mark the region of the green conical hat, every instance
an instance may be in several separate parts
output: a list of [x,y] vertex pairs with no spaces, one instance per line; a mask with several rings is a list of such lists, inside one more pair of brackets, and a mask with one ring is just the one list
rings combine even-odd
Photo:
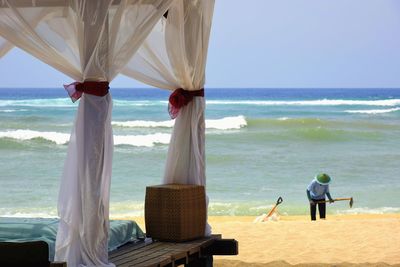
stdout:
[[315,178],[317,182],[323,185],[326,185],[330,183],[331,181],[331,177],[328,175],[324,173],[320,173],[322,174],[318,174]]

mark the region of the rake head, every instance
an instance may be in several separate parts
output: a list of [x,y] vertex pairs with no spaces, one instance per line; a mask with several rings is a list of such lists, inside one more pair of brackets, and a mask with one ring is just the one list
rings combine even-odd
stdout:
[[350,208],[352,208],[353,204],[353,199],[351,196],[349,204]]

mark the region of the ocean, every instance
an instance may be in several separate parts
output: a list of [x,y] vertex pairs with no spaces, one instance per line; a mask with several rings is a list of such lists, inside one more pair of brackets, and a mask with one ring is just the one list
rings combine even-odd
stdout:
[[[206,160],[207,192],[210,199],[209,215],[244,215],[257,216],[268,211],[280,196],[284,199],[278,210],[281,215],[308,214],[309,210],[306,194],[306,188],[316,174],[322,172],[328,173],[333,179],[330,188],[332,197],[354,197],[354,206],[350,209],[348,202],[337,202],[328,205],[328,214],[379,213],[400,213],[400,89],[254,89],[250,88],[228,89],[206,89]],[[60,179],[67,150],[67,146],[78,103],[72,103],[62,88],[52,89],[0,89],[0,216],[32,216],[51,217],[57,215],[57,197]],[[144,196],[146,186],[161,183],[173,121],[169,117],[167,110],[168,91],[156,89],[111,89],[114,101],[112,121],[115,141],[111,194],[110,212],[112,217],[144,215]]]

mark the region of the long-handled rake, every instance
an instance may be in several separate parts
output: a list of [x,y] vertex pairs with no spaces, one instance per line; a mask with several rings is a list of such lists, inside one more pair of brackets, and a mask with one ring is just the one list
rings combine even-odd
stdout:
[[[353,197],[349,197],[351,198],[337,198],[332,200],[337,201],[344,201],[348,200],[349,201],[349,205],[351,209],[352,207],[354,202],[353,201]],[[326,203],[330,201],[328,200],[324,200],[322,201],[318,201],[315,203]]]

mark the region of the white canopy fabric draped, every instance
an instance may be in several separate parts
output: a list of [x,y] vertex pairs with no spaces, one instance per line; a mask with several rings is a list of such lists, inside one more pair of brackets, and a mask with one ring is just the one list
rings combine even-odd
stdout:
[[[172,90],[179,88],[190,91],[198,90],[204,88],[206,60],[214,5],[214,0],[203,0],[201,1],[180,1],[174,2],[168,12],[167,18],[160,21],[153,30],[133,58],[121,72],[127,75],[152,86]],[[204,115],[205,103],[204,97],[194,97],[192,101],[181,109],[175,121],[167,158],[164,177],[164,183],[174,183],[206,185],[205,168],[205,119]],[[211,229],[208,223],[205,231],[206,235],[211,234]]]
[[[86,0],[55,0],[51,1],[4,0],[0,2],[0,56],[4,55],[13,44],[77,81],[111,81],[129,61],[152,29],[169,7],[173,0],[121,0],[117,1],[107,0],[96,1]],[[112,100],[110,93],[102,97],[84,94],[80,101],[68,148],[68,153],[62,176],[58,206],[60,221],[56,245],[56,260],[67,261],[68,266],[115,266],[108,262],[107,244],[108,232],[109,196],[113,143],[111,121]]]
[[13,48],[13,45],[6,40],[0,36],[0,59],[3,56]]
[[[0,58],[14,46],[18,47],[77,81],[110,81],[120,72],[156,87],[172,90],[179,88],[190,91],[195,91],[203,88],[205,80],[205,68],[214,0],[51,0],[0,0]],[[113,142],[111,123],[112,100],[110,93],[102,97],[84,93],[80,101],[68,148],[68,152],[61,181],[58,207],[60,220],[56,246],[56,260],[67,261],[68,266],[113,266],[108,260],[107,248],[109,203]],[[164,183],[177,183],[205,185],[205,127],[204,114],[205,102],[203,97],[194,97],[190,103],[181,109],[175,123],[169,149],[164,178]],[[161,17],[168,10],[167,18]],[[205,233],[211,233],[209,226]]]

